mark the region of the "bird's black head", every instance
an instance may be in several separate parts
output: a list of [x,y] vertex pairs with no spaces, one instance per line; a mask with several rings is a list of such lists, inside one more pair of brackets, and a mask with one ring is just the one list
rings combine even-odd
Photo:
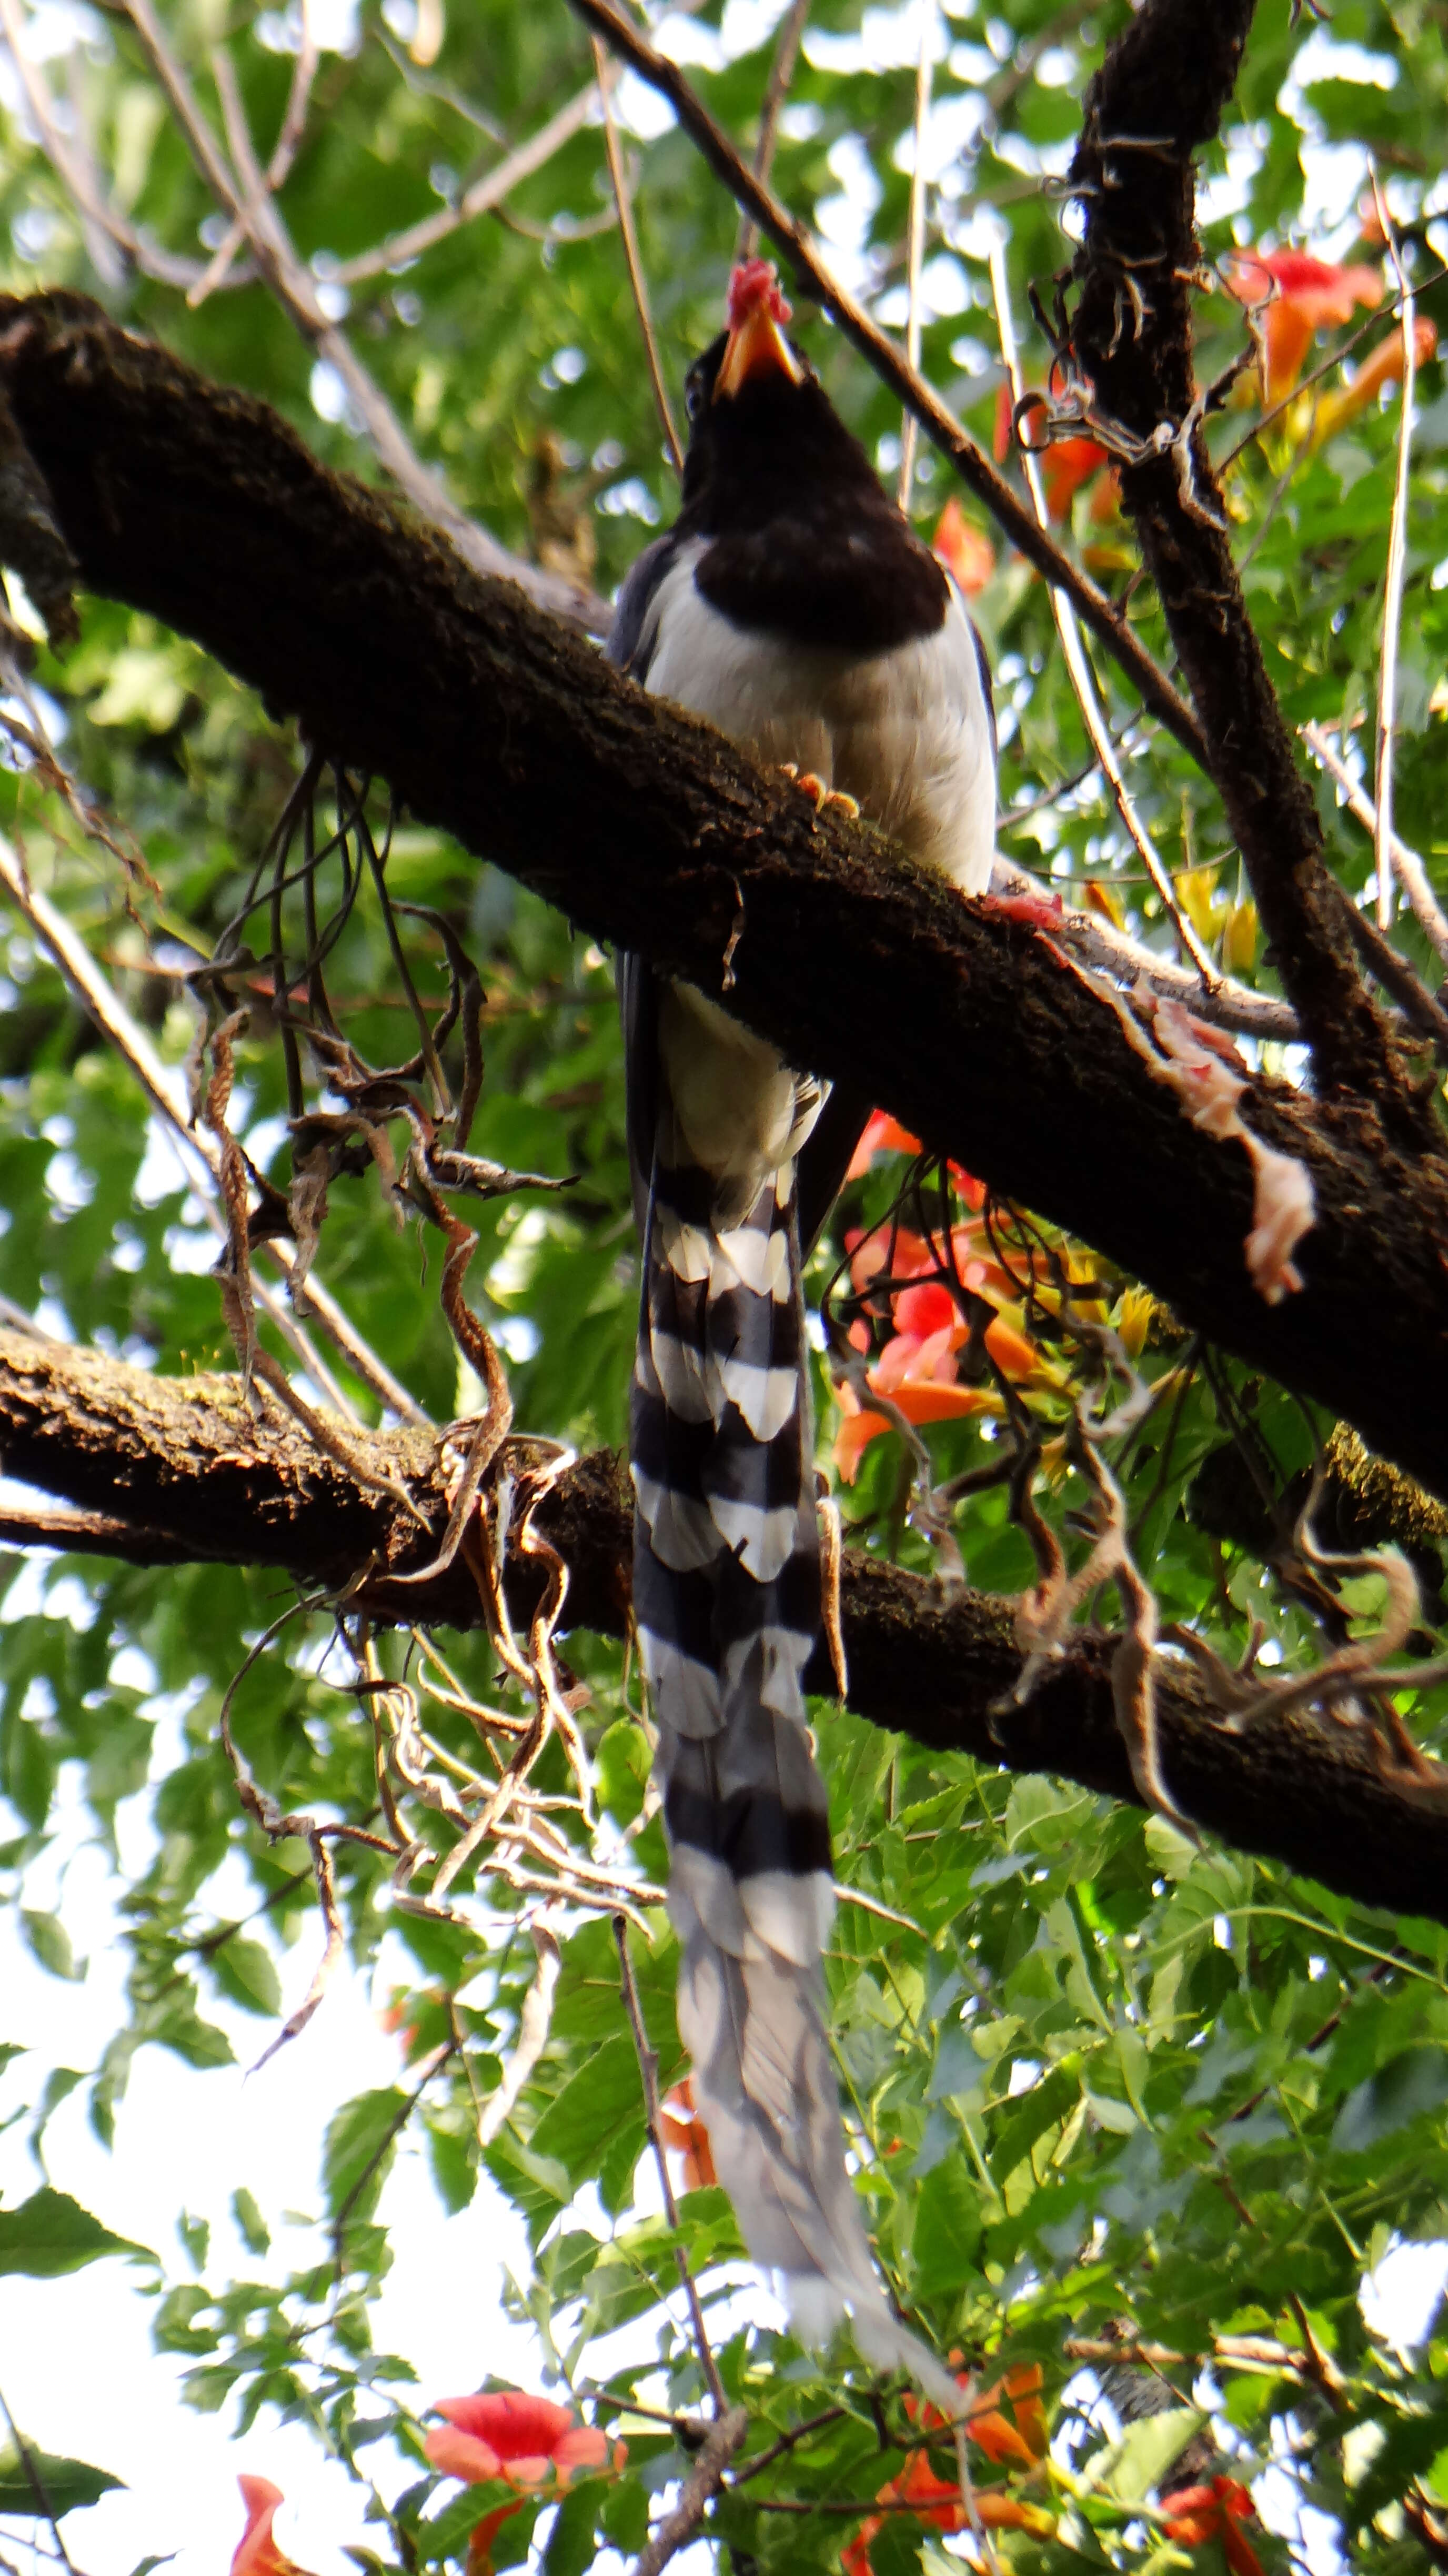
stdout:
[[729,289],[729,327],[698,357],[686,381],[689,442],[683,481],[683,505],[690,523],[704,533],[740,532],[768,524],[782,509],[797,512],[806,493],[827,491],[844,500],[848,493],[880,490],[864,449],[843,424],[803,352],[784,335],[791,311],[777,284],[773,264],[753,259],[735,268]]
[[848,650],[876,653],[940,627],[949,597],[942,569],[882,489],[867,454],[839,417],[803,352],[784,336],[790,313],[770,263],[754,259],[735,268],[730,281],[727,330],[697,360],[686,382],[690,431],[678,531],[712,541],[694,571],[697,589],[737,624]]

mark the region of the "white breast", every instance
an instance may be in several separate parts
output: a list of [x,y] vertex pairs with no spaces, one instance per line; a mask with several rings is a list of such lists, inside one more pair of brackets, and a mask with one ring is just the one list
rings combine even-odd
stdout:
[[874,657],[800,644],[739,629],[711,605],[695,587],[694,569],[708,542],[700,539],[683,548],[660,585],[647,620],[648,688],[708,719],[765,767],[790,762],[854,797],[869,820],[969,893],[983,892],[989,878],[994,838],[995,780],[990,724],[970,622],[953,583],[946,621],[936,634]]

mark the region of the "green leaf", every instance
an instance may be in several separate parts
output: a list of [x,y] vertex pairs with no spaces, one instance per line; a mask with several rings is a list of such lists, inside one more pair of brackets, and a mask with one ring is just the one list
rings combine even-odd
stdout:
[[607,2482],[601,2478],[589,2478],[570,2490],[559,2506],[542,2563],[541,2576],[584,2576],[594,2563],[596,2552],[595,2545],[599,2518],[608,2490]]
[[991,2173],[1003,2184],[1046,2132],[1070,2113],[1080,2093],[1080,2077],[1076,2067],[1062,2065],[1040,2079],[1030,2090],[1016,2098],[1009,2113],[1003,2118],[990,2148]]
[[157,2261],[148,2248],[113,2234],[72,2198],[47,2186],[13,2209],[0,2209],[0,2272],[49,2279],[73,2272],[98,2259],[118,2255]]
[[271,2244],[270,2233],[258,2204],[250,2189],[243,2185],[232,2192],[231,2207],[233,2219],[250,2253],[259,2258],[265,2255]]
[[906,2515],[893,2515],[883,2518],[882,2527],[869,2544],[869,2560],[872,2576],[914,2576],[921,2567],[924,2538],[922,2530]]
[[54,2113],[75,2088],[86,2079],[81,2071],[65,2067],[53,2067],[49,2073],[29,2136],[30,2149],[42,2172],[46,2171],[43,2149],[45,2131]]
[[1182,2405],[1139,2419],[1091,2465],[1088,2475],[1090,2485],[1129,2505],[1145,2500],[1208,2420],[1198,2408]]
[[917,2276],[925,2296],[934,2297],[959,2287],[977,2275],[981,2228],[980,2191],[966,2170],[963,2158],[957,2155],[932,2168],[920,2186],[911,2249]]
[[1346,2097],[1332,2130],[1331,2145],[1336,2152],[1352,2154],[1364,2153],[1420,2116],[1438,2109],[1448,2098],[1448,2052],[1437,2047],[1407,2050]]
[[260,1942],[235,1936],[220,1944],[210,1957],[211,1972],[222,1993],[242,2008],[273,2019],[280,2013],[282,1998],[279,1977],[270,1952]]
[[622,2123],[635,2128],[641,2117],[642,2089],[636,2052],[630,2035],[620,2034],[604,2041],[564,2087],[539,2120],[529,2142],[532,2152],[560,2162],[574,2185],[599,2171]]
[[177,2231],[194,2269],[199,2273],[204,2269],[209,2248],[210,2234],[209,2222],[203,2217],[197,2217],[183,2211],[177,2218]]
[[[73,2510],[96,2503],[106,2492],[121,2489],[125,2482],[108,2472],[77,2460],[52,2455],[27,2442],[23,2457],[13,2440],[0,2440],[0,2513],[26,2519],[58,2518]],[[37,2495],[36,2480],[43,2491],[44,2501]]]
[[48,1912],[20,1909],[20,1920],[27,1945],[40,1964],[56,1977],[74,1982],[82,1980],[85,1974],[84,1964],[77,1967],[69,1934],[57,1916]]
[[409,2097],[394,2086],[371,2091],[349,2101],[334,2116],[326,2132],[323,2154],[323,2181],[328,2212],[335,2220],[345,2208],[349,2220],[362,2221],[372,2216],[395,2151],[396,2139],[410,2107]]
[[[477,2524],[488,2514],[517,2497],[517,2491],[500,2480],[484,2484],[463,2486],[437,2513],[419,2521],[414,2528],[420,2553],[427,2563],[441,2562],[461,2552]],[[520,2502],[520,2512],[527,2508]]]

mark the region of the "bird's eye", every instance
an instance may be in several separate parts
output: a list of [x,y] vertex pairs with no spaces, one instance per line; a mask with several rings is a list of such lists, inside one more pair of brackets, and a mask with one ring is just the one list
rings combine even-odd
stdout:
[[703,406],[704,392],[702,383],[698,378],[691,374],[686,381],[685,392],[685,405],[688,418],[692,421],[697,418]]

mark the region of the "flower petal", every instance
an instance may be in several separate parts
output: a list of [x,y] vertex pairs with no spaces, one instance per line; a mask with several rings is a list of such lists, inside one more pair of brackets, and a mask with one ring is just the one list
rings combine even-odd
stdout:
[[606,2434],[600,2427],[580,2426],[563,2437],[554,2449],[553,2459],[560,2471],[581,2472],[596,2470],[609,2465],[610,2445]]
[[574,2428],[575,2420],[569,2409],[529,2392],[512,2389],[492,2392],[479,2392],[460,2398],[438,2401],[433,2410],[444,2417],[449,2423],[489,2444],[503,2461],[551,2455],[556,2442]]
[[487,2483],[504,2475],[503,2461],[492,2446],[477,2436],[448,2425],[428,2433],[424,2445],[425,2456],[444,2475],[455,2477],[466,2483]]
[[242,2474],[238,2483],[248,2515],[246,2528],[231,2562],[232,2576],[275,2576],[275,2571],[287,2565],[273,2538],[272,2527],[275,2512],[284,2501],[283,2492],[266,2479]]
[[952,573],[961,590],[968,596],[974,596],[984,588],[995,570],[995,553],[988,536],[965,517],[957,497],[950,495],[936,528],[932,542],[933,551]]

